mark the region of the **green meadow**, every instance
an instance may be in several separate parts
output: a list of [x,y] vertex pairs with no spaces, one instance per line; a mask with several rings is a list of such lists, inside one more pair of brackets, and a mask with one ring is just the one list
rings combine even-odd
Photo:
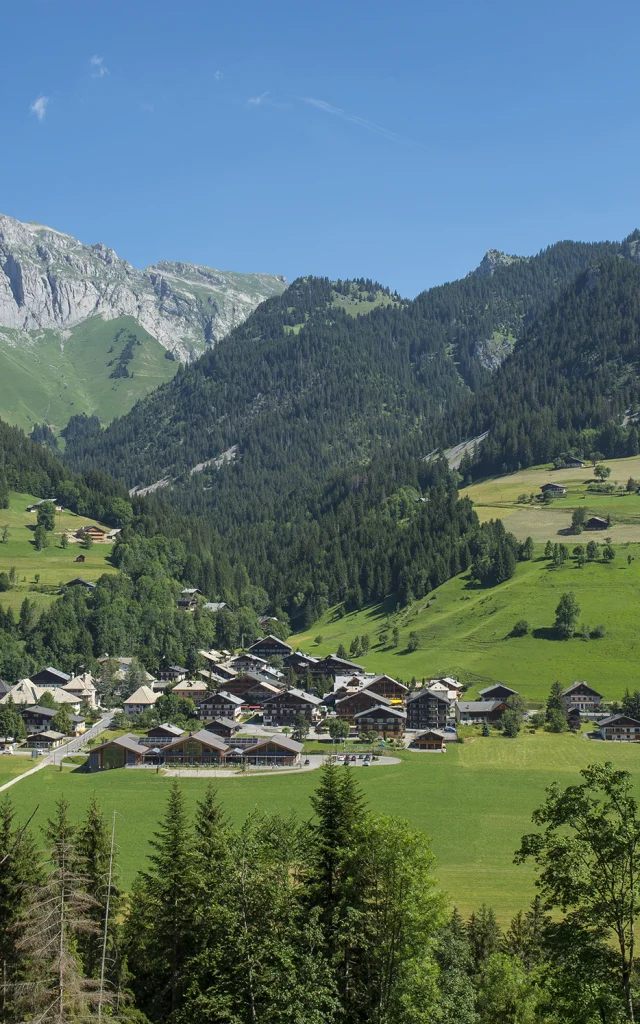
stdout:
[[[27,506],[40,499],[31,495],[9,492],[10,508],[0,510],[0,537],[5,524],[9,530],[7,542],[0,544],[0,572],[8,572],[15,567],[18,583],[10,590],[0,594],[0,605],[18,610],[25,596],[46,607],[55,598],[57,588],[78,575],[94,583],[104,572],[115,571],[108,561],[113,544],[95,543],[90,550],[84,550],[79,543],[69,543],[65,550],[59,545],[63,531],[76,530],[85,525],[98,524],[92,519],[67,511],[56,514],[55,530],[48,547],[40,551],[36,550],[34,540],[36,513],[26,511]],[[75,558],[81,554],[85,556],[85,563],[76,563]]]
[[[340,609],[332,609],[308,630],[289,637],[291,646],[320,656],[335,652],[341,643],[348,652],[355,636],[369,635],[372,652],[352,658],[371,671],[384,672],[405,680],[451,675],[471,685],[470,694],[498,679],[522,693],[533,704],[544,701],[555,679],[567,685],[577,679],[586,679],[609,699],[621,698],[626,688],[638,688],[637,662],[640,651],[640,545],[618,545],[613,563],[593,562],[580,569],[572,559],[555,569],[538,548],[533,561],[519,563],[513,579],[488,589],[478,586],[467,573],[453,579],[409,607],[396,612],[393,599],[340,617]],[[600,640],[556,640],[552,629],[556,607],[562,594],[570,591],[576,594],[581,610],[580,620],[592,628],[604,624],[607,634]],[[525,619],[531,626],[531,634],[517,638],[510,635],[516,620]],[[417,632],[419,647],[415,652],[408,651],[409,635]],[[563,538],[571,547],[586,542],[588,533],[578,538]],[[398,626],[400,641],[397,647],[391,645],[391,629]],[[379,639],[384,630],[389,635],[386,644]]]
[[[523,734],[513,741],[496,734],[449,745],[446,754],[401,752],[401,764],[356,771],[370,810],[400,816],[432,838],[440,882],[465,916],[484,901],[492,905],[503,923],[534,897],[534,871],[530,866],[514,866],[513,855],[523,833],[531,830],[531,812],[543,799],[545,787],[556,781],[564,786],[579,781],[578,770],[590,763],[610,759],[618,766],[632,771],[637,781],[640,752],[636,745],[612,744],[586,740],[582,735]],[[37,807],[35,824],[43,825],[60,795],[70,801],[72,817],[81,817],[94,793],[108,816],[115,810],[120,873],[124,887],[130,887],[135,872],[144,867],[151,837],[163,812],[171,780],[152,770],[119,770],[93,775],[79,770],[46,768],[19,783],[9,792],[24,819]],[[310,797],[318,783],[318,772],[213,780],[229,819],[238,824],[256,808],[265,813],[295,814],[300,821],[311,818]],[[185,779],[180,782],[191,810],[205,789],[205,779]]]
[[[82,413],[96,414],[104,424],[129,411],[138,399],[173,377],[180,363],[166,358],[164,348],[130,316],[108,321],[95,316],[65,335],[49,330],[29,335],[16,331],[3,331],[12,344],[0,344],[0,417],[29,432],[35,423],[48,423],[56,431],[65,426],[71,416]],[[128,366],[129,377],[112,378],[111,374],[130,334],[140,342],[133,347],[133,357]]]
[[0,786],[8,782],[13,778],[34,767],[36,763],[30,756],[2,754],[0,757]]

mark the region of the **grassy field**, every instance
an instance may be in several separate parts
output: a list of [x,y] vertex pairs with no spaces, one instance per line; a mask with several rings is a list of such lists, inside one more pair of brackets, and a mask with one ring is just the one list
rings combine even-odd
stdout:
[[[538,555],[531,562],[519,563],[514,578],[494,588],[480,588],[465,574],[447,582],[427,597],[396,614],[391,600],[338,618],[333,608],[308,631],[290,637],[291,646],[320,655],[335,653],[341,642],[348,651],[353,638],[365,634],[370,638],[371,654],[352,659],[373,671],[383,671],[403,680],[450,675],[472,684],[471,694],[493,681],[502,680],[533,702],[543,701],[556,678],[567,686],[576,679],[586,679],[609,699],[621,698],[626,688],[638,688],[637,662],[640,651],[640,546],[618,546],[613,564],[588,563],[580,570],[572,560],[557,569]],[[555,640],[552,629],[556,607],[562,593],[574,591],[581,608],[580,619],[592,627],[604,623],[607,636],[598,640]],[[400,642],[397,648],[379,643],[381,629],[389,631],[395,624],[400,630]],[[533,634],[517,638],[509,635],[518,618],[529,621]],[[414,653],[407,650],[408,636],[413,630],[418,634],[420,646]],[[322,636],[322,644],[316,645],[315,637]],[[628,553],[634,560],[628,566]]]
[[[104,424],[129,411],[136,401],[173,376],[179,364],[165,357],[165,349],[131,317],[123,317],[108,321],[96,316],[75,328],[65,338],[55,331],[44,331],[30,336],[18,331],[1,333],[12,343],[0,343],[0,416],[8,422],[29,431],[36,422],[46,422],[56,429],[61,429],[73,414],[96,414]],[[128,365],[129,377],[110,377],[130,333],[141,343],[133,346],[133,358]]]
[[36,762],[29,756],[1,754],[0,757],[0,786],[29,769],[35,766]]
[[[56,528],[49,547],[37,552],[34,543],[36,512],[26,513],[27,506],[39,498],[30,495],[10,492],[10,509],[0,509],[0,535],[5,524],[9,527],[8,541],[0,544],[0,571],[9,572],[12,567],[16,569],[18,583],[10,591],[0,594],[0,603],[4,608],[12,607],[16,612],[27,595],[41,606],[45,606],[55,599],[55,594],[37,591],[36,587],[53,588],[78,576],[93,582],[103,573],[116,570],[108,562],[112,548],[111,544],[96,543],[89,551],[85,550],[77,543],[69,543],[66,549],[60,547],[61,534],[67,530],[75,530],[96,521],[67,511],[56,515]],[[74,560],[81,552],[85,557],[85,563],[77,564]],[[39,583],[35,582],[35,574],[39,575]]]
[[[578,770],[592,762],[610,759],[619,767],[633,771],[637,782],[640,753],[636,745],[590,742],[580,736],[537,733],[509,740],[497,735],[450,746],[445,755],[405,752],[399,765],[358,772],[357,777],[372,811],[400,816],[432,837],[440,882],[465,915],[485,901],[493,905],[503,923],[530,901],[534,893],[532,868],[513,866],[513,854],[523,833],[531,829],[530,815],[552,780],[564,785],[578,781]],[[120,872],[125,886],[129,886],[136,871],[145,866],[149,840],[164,809],[170,780],[149,770],[119,770],[97,775],[66,769],[60,770],[44,769],[12,789],[14,800],[24,818],[38,805],[36,824],[43,825],[55,801],[62,794],[70,801],[73,818],[80,818],[94,792],[107,815],[116,809]],[[309,797],[319,782],[317,772],[285,776],[239,777],[216,780],[218,795],[229,817],[237,823],[256,808],[264,812],[294,813],[303,821],[311,816]],[[205,789],[205,779],[186,779],[180,782],[191,809]]]
[[[588,492],[588,485],[594,481],[591,467],[587,466],[583,469],[554,470],[549,467],[532,468],[508,475],[479,482],[462,490],[461,495],[471,497],[482,522],[495,517],[503,519],[508,529],[522,540],[531,535],[535,541],[558,540],[570,525],[572,510],[577,507],[584,507],[588,515],[612,516],[612,526],[607,532],[616,543],[640,542],[640,494],[611,495]],[[640,456],[631,458],[604,460],[611,472],[608,482],[625,486],[629,477],[640,480]],[[524,505],[517,501],[521,494],[538,495],[543,483],[554,482],[566,486],[568,490],[566,497],[553,500],[549,506],[536,502]]]

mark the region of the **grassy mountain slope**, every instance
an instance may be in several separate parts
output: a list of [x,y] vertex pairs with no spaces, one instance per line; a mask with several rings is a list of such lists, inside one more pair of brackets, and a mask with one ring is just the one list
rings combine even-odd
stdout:
[[[0,594],[0,606],[18,611],[26,595],[40,607],[45,607],[55,599],[61,585],[78,576],[93,582],[104,573],[116,571],[109,561],[113,544],[95,543],[90,550],[83,550],[78,543],[70,542],[65,550],[59,545],[63,531],[77,530],[83,525],[104,525],[91,518],[68,511],[56,514],[56,523],[50,546],[40,551],[36,550],[34,539],[36,512],[26,512],[27,506],[40,499],[31,495],[9,491],[9,508],[0,510],[0,536],[5,525],[10,529],[6,542],[0,544],[0,571],[9,573],[12,568],[16,569],[17,581],[11,590]],[[84,563],[78,564],[73,560],[81,553],[85,558]]]
[[[586,679],[609,699],[622,698],[626,687],[637,688],[636,664],[640,650],[640,623],[637,612],[640,593],[640,546],[618,546],[613,564],[598,561],[578,569],[573,559],[558,569],[541,557],[541,548],[533,561],[518,564],[514,578],[493,588],[481,588],[466,573],[448,581],[425,598],[395,613],[395,599],[338,618],[333,608],[310,628],[288,639],[293,646],[318,655],[335,652],[341,642],[348,651],[354,636],[369,635],[372,653],[353,658],[373,671],[383,671],[406,680],[452,675],[473,685],[470,693],[499,679],[519,691],[532,702],[543,702],[556,678],[567,686],[576,679]],[[552,628],[559,598],[565,591],[574,591],[581,608],[581,619],[592,627],[604,623],[607,636],[598,640],[555,640]],[[388,632],[397,624],[401,637],[397,648],[379,642],[380,631]],[[528,620],[534,633],[517,639],[509,634],[518,619]],[[419,650],[408,652],[409,633],[418,633]],[[322,644],[315,644],[315,637],[322,636]],[[627,562],[627,554],[633,555],[630,567]],[[574,542],[586,541],[584,535]]]
[[[83,413],[97,416],[105,424],[129,411],[138,400],[174,376],[179,364],[175,360],[166,358],[166,350],[130,316],[107,321],[94,317],[69,331],[67,337],[53,330],[31,333],[26,343],[24,333],[6,330],[0,331],[5,343],[0,345],[0,417],[29,431],[35,423],[46,423],[57,431],[65,425],[71,416]],[[133,338],[131,358],[126,360],[125,348]],[[126,366],[127,376],[111,376]]]

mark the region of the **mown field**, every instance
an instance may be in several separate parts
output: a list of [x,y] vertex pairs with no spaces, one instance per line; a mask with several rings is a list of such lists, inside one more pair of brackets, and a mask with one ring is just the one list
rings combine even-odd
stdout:
[[29,769],[35,766],[36,762],[29,756],[2,754],[0,757],[0,786]]
[[[108,561],[112,548],[112,544],[95,543],[90,550],[85,550],[77,543],[69,543],[65,550],[60,545],[61,534],[66,530],[75,530],[84,525],[94,524],[94,520],[67,511],[56,514],[56,526],[49,547],[37,552],[34,539],[36,512],[26,513],[27,506],[40,499],[31,495],[10,492],[10,509],[0,509],[0,538],[5,524],[9,529],[8,541],[0,544],[0,570],[9,573],[12,567],[16,568],[17,584],[11,590],[0,594],[0,605],[18,610],[26,595],[44,607],[56,598],[54,593],[41,592],[37,588],[54,588],[78,576],[93,582],[105,572],[115,571]],[[85,563],[75,563],[74,559],[81,553],[85,556]],[[36,584],[35,575],[40,578]]]
[[[484,902],[493,905],[501,921],[506,921],[521,907],[526,906],[534,895],[533,868],[513,865],[513,854],[524,832],[531,830],[530,814],[543,798],[545,787],[555,780],[564,786],[578,781],[578,771],[589,763],[609,759],[618,766],[632,771],[639,782],[640,749],[635,745],[611,744],[585,740],[580,736],[537,733],[508,740],[498,735],[450,745],[446,755],[404,752],[401,765],[358,771],[357,777],[372,811],[400,816],[432,837],[440,882],[465,915]],[[129,887],[135,872],[145,866],[149,840],[164,809],[170,781],[150,770],[119,770],[97,775],[64,769],[46,768],[21,782],[10,791],[21,816],[27,817],[37,805],[36,825],[43,825],[56,799],[62,795],[70,802],[72,817],[80,818],[94,792],[108,816],[115,808],[120,871],[124,887]],[[230,819],[237,823],[257,808],[266,813],[295,814],[301,821],[311,817],[310,797],[318,782],[318,773],[215,780],[219,797]],[[205,779],[185,779],[180,782],[191,809],[205,788]]]
[[[477,586],[467,573],[451,580],[408,608],[394,614],[393,600],[339,617],[334,608],[308,630],[288,638],[293,647],[319,655],[336,652],[341,643],[348,652],[355,636],[369,635],[372,653],[353,657],[369,670],[384,672],[405,680],[451,675],[473,685],[470,694],[498,679],[521,692],[531,703],[544,701],[555,679],[567,685],[577,679],[586,679],[609,699],[621,698],[626,688],[638,688],[637,662],[640,651],[640,545],[616,546],[616,557],[611,565],[600,561],[578,568],[572,559],[559,569],[543,558],[540,546],[533,561],[518,564],[514,578],[490,589]],[[593,628],[603,623],[607,633],[601,640],[557,640],[553,632],[555,610],[562,593],[574,592],[581,608],[580,620]],[[378,641],[382,629],[389,633],[396,624],[401,638],[397,647]],[[528,620],[532,634],[517,638],[510,635],[516,620]],[[418,633],[419,649],[413,652],[408,651],[409,633]],[[584,534],[579,538],[568,538],[571,547],[589,537]]]
[[[503,519],[508,529],[523,541],[529,535],[536,541],[560,540],[570,526],[572,510],[577,507],[584,507],[588,515],[612,516],[612,526],[607,532],[616,543],[640,542],[640,494],[609,495],[590,492],[587,486],[594,481],[592,466],[582,469],[554,470],[549,467],[536,467],[505,476],[482,481],[463,489],[460,494],[472,498],[481,522],[493,518]],[[640,480],[640,455],[632,458],[604,460],[604,464],[612,470],[607,482],[625,486],[629,477]],[[541,486],[548,482],[560,483],[568,488],[566,497],[553,500],[549,506],[537,502],[523,504],[518,501],[520,495],[539,495]]]

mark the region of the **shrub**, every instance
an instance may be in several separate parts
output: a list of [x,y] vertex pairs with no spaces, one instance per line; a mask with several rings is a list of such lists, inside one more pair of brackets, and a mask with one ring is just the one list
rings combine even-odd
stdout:
[[517,637],[521,637],[527,635],[530,631],[530,625],[527,620],[521,619],[514,624],[512,631],[512,636]]
[[597,639],[603,638],[606,634],[606,629],[604,625],[600,624],[594,628],[591,634],[592,638]]

